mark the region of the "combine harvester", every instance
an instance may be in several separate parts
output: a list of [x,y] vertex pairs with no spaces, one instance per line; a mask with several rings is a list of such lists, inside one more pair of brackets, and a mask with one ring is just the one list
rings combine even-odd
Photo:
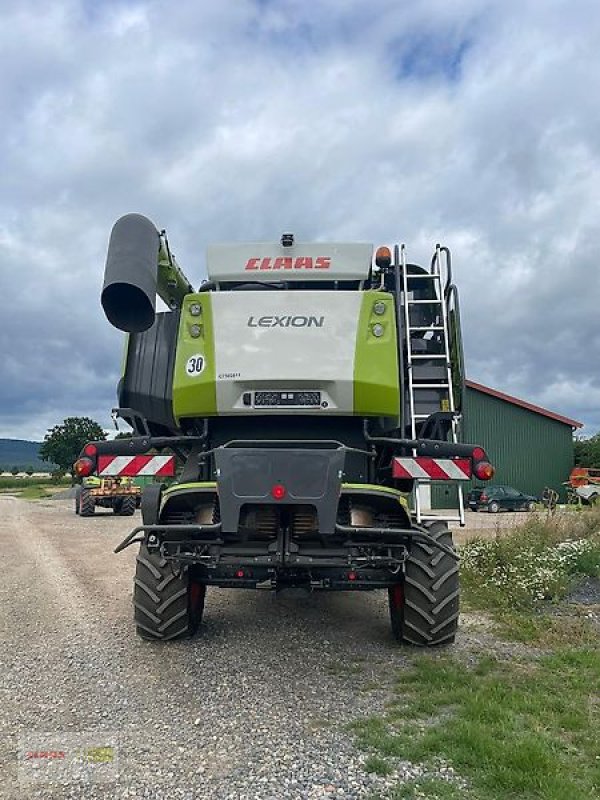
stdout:
[[[162,474],[173,473],[177,456],[181,466],[177,484],[147,486],[142,496],[142,523],[115,550],[140,542],[134,586],[135,621],[141,637],[162,640],[193,634],[201,619],[207,586],[272,589],[294,586],[317,590],[387,590],[394,637],[417,646],[453,641],[459,616],[459,581],[457,559],[447,521],[463,522],[462,492],[458,491],[458,509],[446,522],[422,509],[419,483],[491,479],[494,472],[482,447],[458,442],[463,373],[457,289],[452,285],[450,251],[437,245],[429,270],[406,262],[404,247],[374,249],[368,244],[296,243],[292,234],[283,234],[280,243],[222,244],[208,248],[208,280],[196,292],[173,259],[166,236],[143,216],[130,214],[115,223],[108,250],[102,304],[109,322],[128,334],[117,414],[134,428],[133,438],[87,444],[78,461],[78,474],[91,474],[114,463],[128,465],[147,452],[176,454],[162,464]],[[155,313],[157,292],[170,310]]]

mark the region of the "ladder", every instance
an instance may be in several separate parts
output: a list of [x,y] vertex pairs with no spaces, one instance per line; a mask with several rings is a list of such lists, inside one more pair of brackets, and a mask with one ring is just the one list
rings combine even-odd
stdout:
[[[457,292],[451,283],[451,266],[449,250],[437,244],[429,272],[415,267],[409,275],[404,244],[400,248],[400,261],[402,280],[401,305],[403,309],[405,332],[408,406],[407,410],[412,439],[418,438],[419,423],[423,422],[435,411],[447,411],[453,414],[450,431],[451,441],[459,442],[459,416],[456,412],[452,370],[451,346],[449,332],[449,300]],[[443,519],[449,522],[458,522],[464,527],[464,499],[462,486],[457,482],[457,508],[451,517],[423,513],[421,496],[418,487],[432,485],[430,480],[416,479],[413,493],[414,512],[418,525],[423,521]],[[462,367],[462,354],[456,354]]]

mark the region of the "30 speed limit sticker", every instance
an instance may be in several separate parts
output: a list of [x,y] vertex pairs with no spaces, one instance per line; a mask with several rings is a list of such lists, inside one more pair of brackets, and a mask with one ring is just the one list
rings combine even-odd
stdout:
[[205,360],[203,355],[199,354],[196,354],[188,358],[186,365],[186,374],[191,377],[199,376],[203,372],[205,365]]

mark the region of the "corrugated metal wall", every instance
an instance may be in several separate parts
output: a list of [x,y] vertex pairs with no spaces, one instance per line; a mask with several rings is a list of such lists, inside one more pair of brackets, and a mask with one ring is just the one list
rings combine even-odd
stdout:
[[[567,479],[573,464],[574,455],[572,430],[570,426],[474,389],[467,386],[464,403],[463,441],[484,446],[496,470],[493,483],[506,484],[526,493],[539,496],[545,487],[549,486],[560,492],[563,500],[565,492],[562,483]],[[432,505],[437,508],[452,506],[454,494],[451,487],[437,486],[432,491]],[[465,484],[467,492],[470,484]]]

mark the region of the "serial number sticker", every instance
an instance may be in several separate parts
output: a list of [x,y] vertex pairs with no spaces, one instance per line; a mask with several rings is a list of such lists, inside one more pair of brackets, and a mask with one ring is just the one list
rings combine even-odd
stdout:
[[205,367],[205,360],[203,355],[199,354],[196,354],[188,358],[186,365],[186,374],[192,377],[200,375],[203,371]]

